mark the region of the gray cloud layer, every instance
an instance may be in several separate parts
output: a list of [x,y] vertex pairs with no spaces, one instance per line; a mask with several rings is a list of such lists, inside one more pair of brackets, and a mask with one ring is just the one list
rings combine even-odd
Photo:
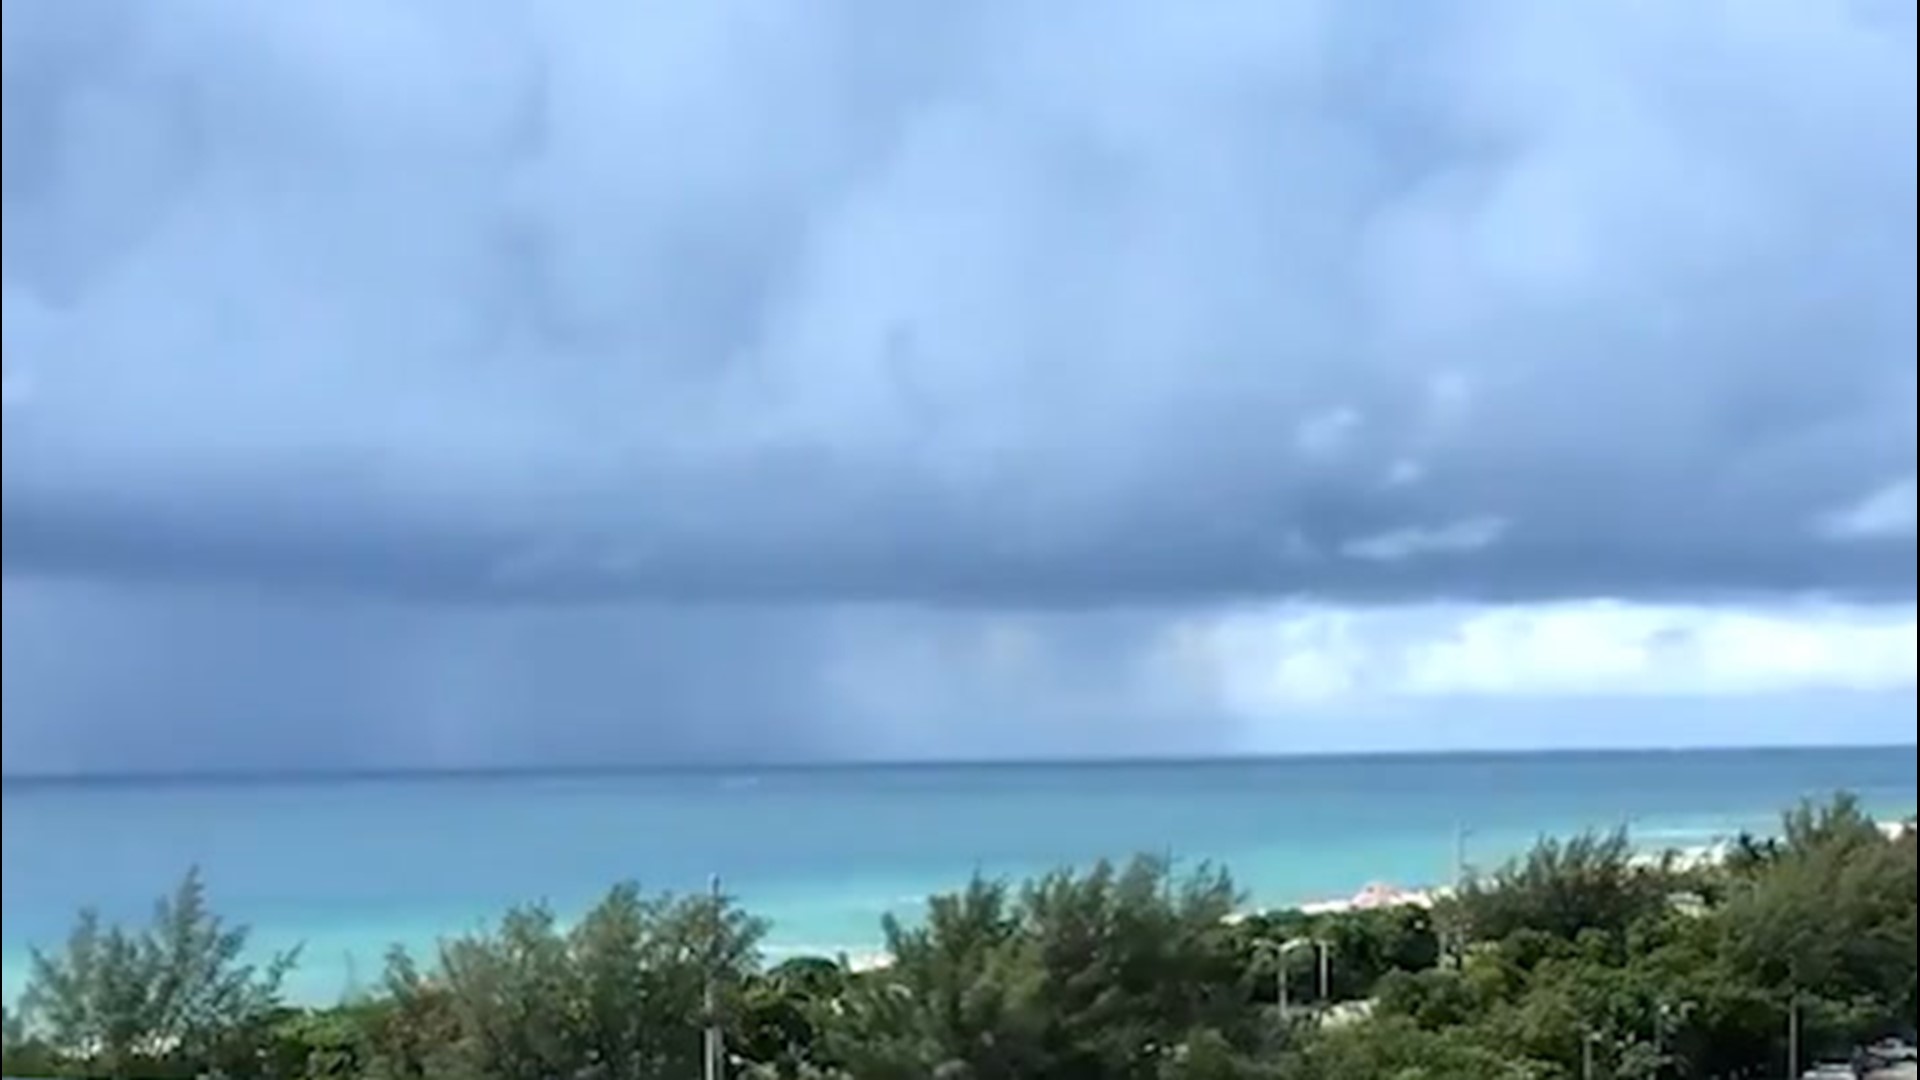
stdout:
[[187,0],[166,5],[20,0],[4,6],[5,564],[9,575],[217,580],[464,600],[856,598],[1025,605],[1293,591],[1362,599],[1833,590],[1911,596],[1915,446],[1915,30],[1912,6],[1890,0],[1635,4],[1475,1],[912,5],[874,0],[696,4]]
[[[1169,628],[1215,604],[1287,594],[1355,602],[1842,593],[1907,604],[1915,593],[1915,10],[1902,0],[1260,2],[779,0],[666,4],[595,0],[7,0],[3,29],[5,750],[7,770],[1230,750],[1253,746],[1231,712],[1142,668]],[[1265,749],[1475,742],[1469,720],[1420,705],[1377,706],[1382,716],[1266,738]],[[1673,718],[1649,705],[1638,728],[1587,710],[1560,741],[1659,741]],[[1911,714],[1911,693],[1857,708],[1865,732]],[[1534,741],[1516,707],[1473,729],[1506,744]],[[1779,737],[1792,722],[1766,729],[1724,712],[1695,730]]]
[[[12,579],[5,582],[1,746],[8,773],[224,769],[606,765],[645,762],[1035,757],[1270,752],[1896,741],[1912,738],[1912,610],[1876,609],[1855,626],[1906,624],[1907,682],[1885,675],[1892,643],[1819,629],[1833,612],[1802,611],[1804,636],[1782,642],[1776,629],[1665,618],[1654,636],[1607,636],[1604,621],[1472,628],[1473,612],[1407,608],[1321,613],[1333,626],[1288,627],[1289,610],[1154,609],[1013,613],[951,608],[796,605],[435,605],[356,596],[309,597],[227,587]],[[1414,693],[1383,659],[1425,656],[1427,678],[1451,676],[1453,692]],[[1357,692],[1285,696],[1282,686],[1351,682]],[[1708,658],[1689,660],[1703,629],[1722,642]],[[1670,656],[1642,671],[1631,656],[1645,646]],[[1729,633],[1758,640],[1757,654],[1730,648]],[[1741,691],[1758,675],[1778,692]],[[1772,613],[1794,627],[1791,604]],[[1542,609],[1506,609],[1521,621]]]

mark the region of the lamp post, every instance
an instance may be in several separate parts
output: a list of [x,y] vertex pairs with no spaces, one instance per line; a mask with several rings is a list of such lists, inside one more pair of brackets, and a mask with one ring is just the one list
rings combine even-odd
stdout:
[[1695,1007],[1692,1001],[1682,1000],[1678,1002],[1662,1001],[1656,1007],[1654,1019],[1653,1042],[1656,1076],[1663,1075],[1670,1060],[1668,1054],[1668,1041],[1676,1036],[1681,1023],[1690,1017]]
[[1288,1017],[1289,1003],[1286,956],[1297,949],[1313,947],[1316,943],[1307,939],[1295,939],[1280,941],[1261,939],[1260,946],[1270,951],[1274,955],[1278,1020],[1284,1025]]
[[1461,903],[1469,876],[1467,840],[1474,833],[1463,821],[1455,825],[1451,893],[1454,914],[1453,925],[1440,928],[1440,946],[1443,958],[1450,959],[1456,969],[1463,967],[1467,930],[1464,924],[1464,910]]
[[1801,1068],[1801,1020],[1800,1011],[1801,985],[1803,981],[1802,955],[1797,948],[1788,954],[1787,961],[1786,997],[1787,1019],[1787,1047],[1786,1076],[1799,1077]]
[[1653,1022],[1653,1031],[1654,1073],[1656,1077],[1664,1071],[1665,1042],[1669,1024],[1673,1014],[1673,1007],[1663,1000],[1656,1007]]
[[720,1023],[716,979],[723,924],[724,900],[718,875],[714,875],[710,880],[711,923],[708,929],[711,934],[703,994],[703,1009],[705,1024],[703,1032],[703,1080],[721,1080],[725,1067],[724,1040]]
[[1323,1010],[1330,1007],[1330,946],[1324,940],[1315,940],[1314,944],[1318,954],[1318,987],[1320,1004]]
[[1797,983],[1789,987],[1787,1008],[1788,1012],[1787,1077],[1798,1077],[1800,1072],[1800,1031],[1799,994]]
[[1467,841],[1473,832],[1463,823],[1457,823],[1455,829],[1453,886],[1456,896],[1464,886],[1467,873]]

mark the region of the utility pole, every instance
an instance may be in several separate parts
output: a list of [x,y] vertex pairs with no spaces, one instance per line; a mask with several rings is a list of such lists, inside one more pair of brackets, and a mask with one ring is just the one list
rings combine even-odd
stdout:
[[710,878],[711,918],[709,929],[710,935],[704,995],[704,1009],[706,1016],[703,1044],[703,1080],[721,1080],[723,1073],[723,1060],[724,1048],[718,1008],[717,975],[722,937],[723,903],[719,876],[715,875]]

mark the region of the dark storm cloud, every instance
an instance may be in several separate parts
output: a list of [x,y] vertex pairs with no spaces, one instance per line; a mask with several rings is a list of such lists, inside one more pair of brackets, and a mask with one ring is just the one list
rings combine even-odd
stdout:
[[1502,2],[917,4],[853,0],[699,4],[190,0],[164,5],[18,0],[4,6],[5,567],[11,577],[190,579],[457,599],[898,599],[1021,605],[1284,591],[1373,600],[1822,589],[1910,597],[1914,581],[1915,32],[1910,4],[1795,0],[1652,4]]

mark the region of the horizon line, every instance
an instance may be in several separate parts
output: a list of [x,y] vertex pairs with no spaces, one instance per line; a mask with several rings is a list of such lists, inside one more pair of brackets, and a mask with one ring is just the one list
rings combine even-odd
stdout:
[[1500,748],[1340,750],[1168,755],[1050,756],[1019,758],[796,759],[749,761],[693,760],[680,762],[552,763],[530,765],[365,767],[361,768],[256,768],[83,772],[0,773],[0,786],[38,787],[357,782],[637,776],[876,771],[929,771],[983,769],[1178,767],[1268,763],[1387,760],[1424,758],[1487,759],[1538,757],[1751,754],[1852,751],[1914,753],[1920,746],[1914,742],[1856,743],[1777,743],[1745,744]]

